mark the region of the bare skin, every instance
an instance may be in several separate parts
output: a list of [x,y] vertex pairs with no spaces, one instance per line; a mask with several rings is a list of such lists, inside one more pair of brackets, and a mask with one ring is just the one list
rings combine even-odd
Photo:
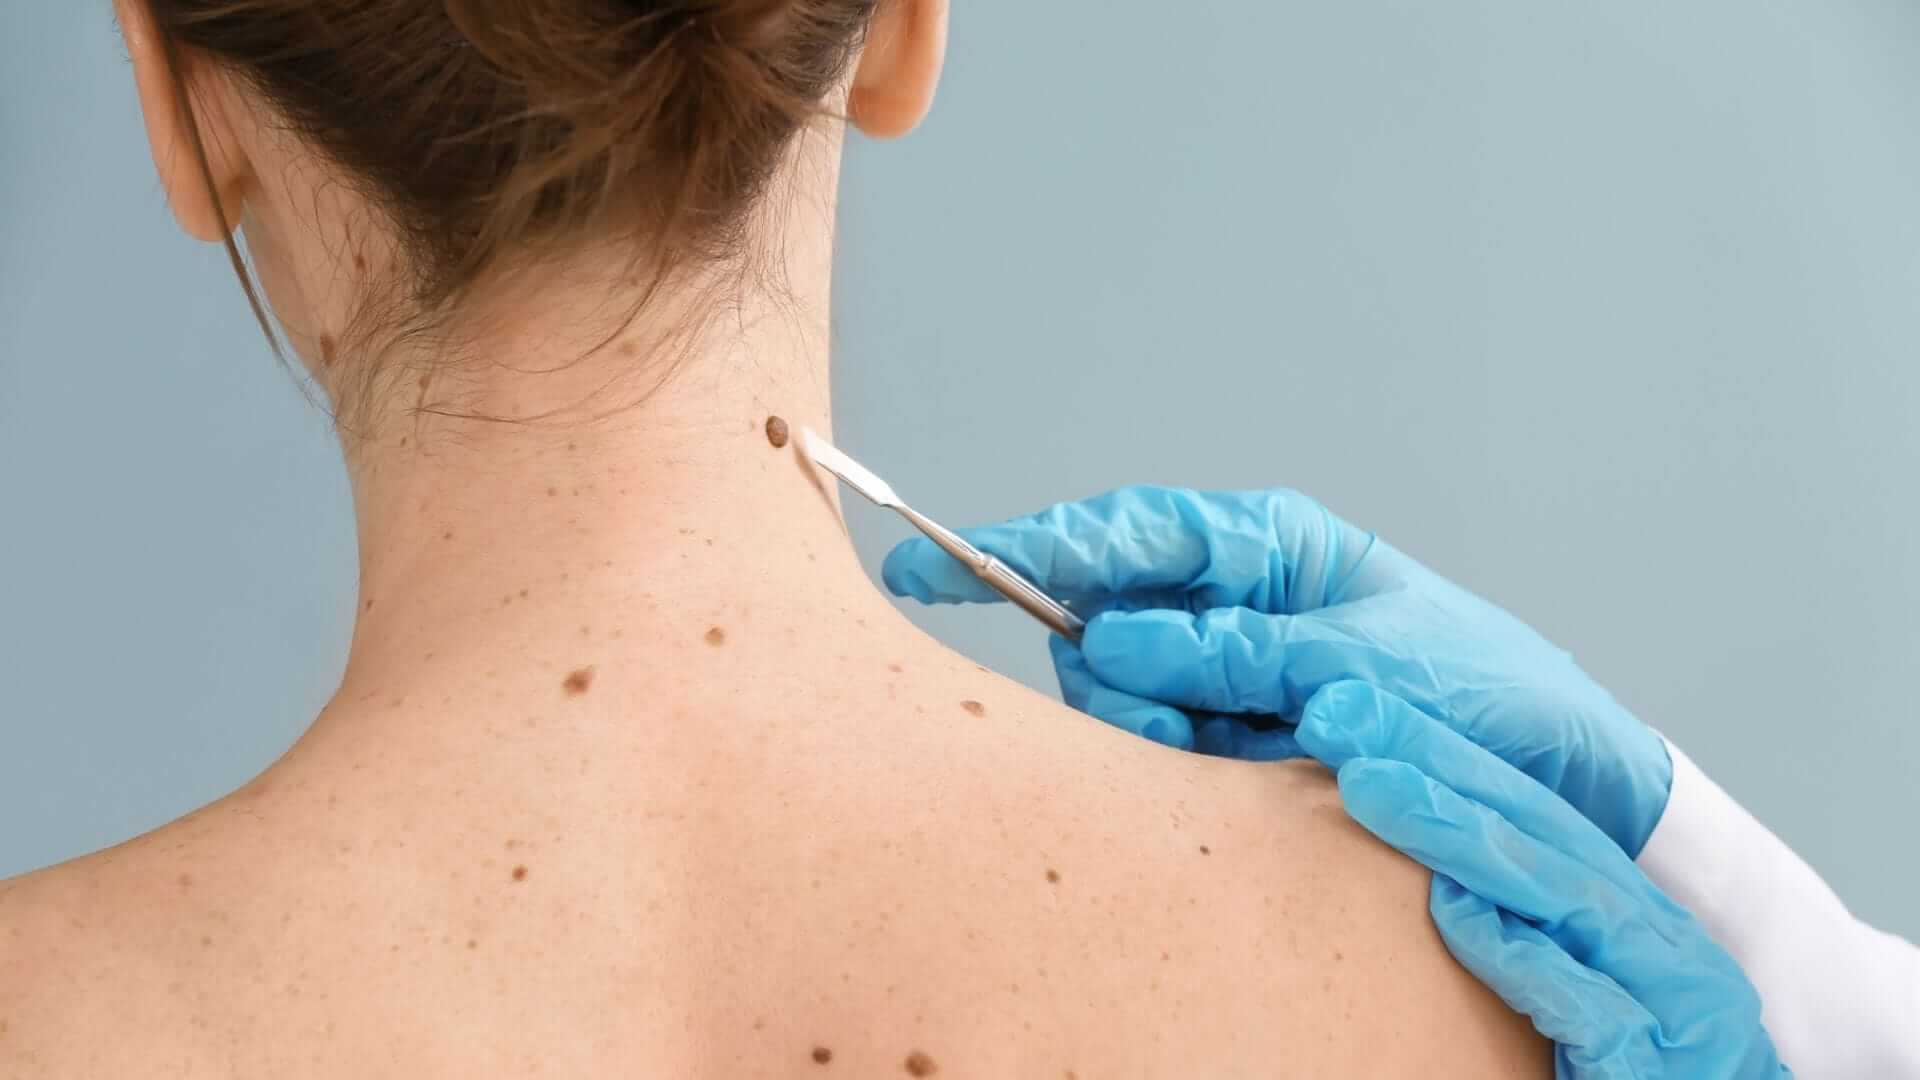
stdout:
[[[348,447],[360,524],[363,588],[351,659],[340,692],[289,755],[231,797],[129,843],[0,885],[0,1077],[775,1076],[1548,1076],[1548,1048],[1447,956],[1425,913],[1427,876],[1346,821],[1329,777],[1313,765],[1255,765],[1187,756],[1126,736],[981,669],[913,629],[871,585],[846,541],[834,498],[789,447],[769,445],[768,416],[830,432],[825,342],[836,133],[795,154],[800,197],[782,227],[788,294],[699,338],[675,377],[639,406],[527,427],[409,413],[417,396],[394,394]],[[223,151],[270,294],[310,364],[342,350],[340,282],[379,252],[337,190],[227,98]],[[556,290],[489,309],[491,360],[465,368],[443,392],[476,411],[520,415],[578,401],[646,363],[655,340],[639,334],[581,361],[575,331],[600,296]]]

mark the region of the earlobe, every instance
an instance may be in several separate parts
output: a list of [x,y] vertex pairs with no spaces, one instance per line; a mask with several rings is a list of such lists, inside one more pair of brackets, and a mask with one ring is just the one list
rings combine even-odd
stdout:
[[949,15],[949,0],[883,0],[874,16],[868,38],[857,65],[848,99],[849,118],[862,132],[876,139],[903,137],[917,127],[931,109],[945,60]]
[[245,163],[228,149],[234,145],[229,133],[219,130],[221,116],[204,109],[190,111],[184,98],[183,81],[176,81],[174,57],[156,28],[143,0],[115,0],[115,8],[132,65],[153,161],[177,222],[189,235],[206,242],[223,242],[237,222],[245,189]]

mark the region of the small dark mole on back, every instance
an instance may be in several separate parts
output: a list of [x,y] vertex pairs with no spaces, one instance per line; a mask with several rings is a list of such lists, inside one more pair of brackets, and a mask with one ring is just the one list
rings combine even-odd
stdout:
[[529,871],[525,865],[516,865],[511,872],[511,877],[513,881],[518,882],[524,881]]
[[719,647],[726,642],[726,634],[723,628],[716,626],[709,629],[704,636],[704,640],[711,646]]
[[905,1070],[911,1075],[917,1077],[924,1077],[934,1075],[938,1070],[937,1064],[923,1051],[915,1050],[910,1053],[904,1063]]
[[812,1050],[811,1057],[815,1063],[823,1065],[830,1063],[833,1057],[832,1049],[822,1046],[817,1046]]
[[1056,869],[1050,868],[1046,872],[1046,878],[1049,883],[1058,883],[1061,879],[1060,875]]
[[566,693],[571,696],[577,696],[586,693],[590,688],[594,674],[594,668],[587,667],[573,671],[567,676],[563,683],[563,687]]
[[787,422],[779,416],[769,416],[764,427],[766,436],[770,444],[776,448],[783,448],[789,443],[789,428]]
[[973,700],[965,700],[960,703],[961,708],[970,714],[976,717],[984,717],[986,714],[986,708],[981,702]]
[[1203,855],[1210,855],[1210,847],[1204,844],[1199,846],[1199,852]]
[[355,268],[362,271],[367,269],[367,260],[363,254],[356,253],[353,260]]

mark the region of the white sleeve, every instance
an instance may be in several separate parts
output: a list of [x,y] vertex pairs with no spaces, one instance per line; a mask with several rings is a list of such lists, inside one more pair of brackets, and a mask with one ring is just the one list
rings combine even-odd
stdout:
[[1638,859],[1639,865],[1658,886],[1695,914],[1710,934],[1738,960],[1761,995],[1765,1024],[1783,1061],[1802,1079],[1920,1077],[1920,948],[1859,922],[1814,871],[1669,742],[1673,763],[1673,786],[1668,807]]

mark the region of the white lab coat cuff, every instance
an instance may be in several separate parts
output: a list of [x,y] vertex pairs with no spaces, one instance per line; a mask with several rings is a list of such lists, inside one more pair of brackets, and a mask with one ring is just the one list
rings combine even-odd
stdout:
[[1738,959],[1763,1001],[1763,1020],[1783,1061],[1802,1079],[1920,1077],[1920,949],[1897,937],[1870,928],[1854,918],[1822,878],[1669,742],[1674,780],[1668,806],[1639,857],[1638,864],[1658,886],[1697,917],[1713,938]]

